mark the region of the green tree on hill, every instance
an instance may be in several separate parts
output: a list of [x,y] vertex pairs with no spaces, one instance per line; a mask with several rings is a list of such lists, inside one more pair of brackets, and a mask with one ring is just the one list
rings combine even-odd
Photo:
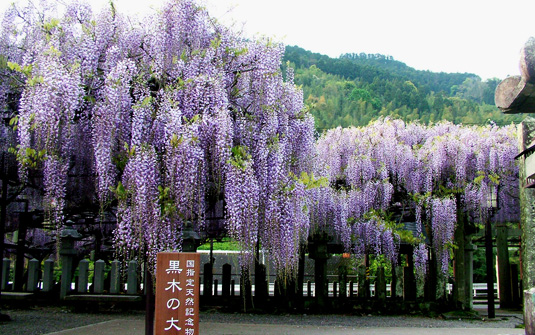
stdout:
[[320,130],[343,126],[363,126],[380,117],[389,116],[400,118],[406,121],[418,121],[425,124],[446,120],[459,124],[485,124],[492,122],[500,125],[521,122],[522,116],[504,115],[494,105],[494,91],[500,80],[496,78],[483,81],[477,75],[466,73],[438,73],[416,70],[390,56],[375,54],[346,54],[338,58],[332,58],[296,47],[286,46],[284,67],[290,66],[295,69],[295,80],[302,88],[306,105],[314,116],[316,128]]

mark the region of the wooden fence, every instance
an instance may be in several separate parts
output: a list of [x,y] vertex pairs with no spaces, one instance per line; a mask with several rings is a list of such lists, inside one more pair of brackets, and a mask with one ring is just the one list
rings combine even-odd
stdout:
[[[1,282],[2,298],[13,298],[28,297],[35,292],[68,301],[142,301],[145,294],[144,289],[144,266],[133,260],[124,265],[117,260],[106,262],[102,260],[91,262],[86,259],[81,260],[74,269],[70,282],[65,285],[61,285],[61,270],[51,258],[40,263],[37,259],[27,260],[24,278],[23,292],[12,291],[15,286],[12,281],[14,270],[14,263],[9,259],[3,259]],[[253,296],[264,295],[269,298],[277,296],[278,284],[274,276],[264,274],[264,278],[257,279],[254,273],[244,280],[239,271],[239,267],[226,263],[216,268],[211,263],[206,263],[201,274],[201,294],[206,305],[218,297],[239,297],[248,290]],[[395,284],[387,283],[384,279],[384,274],[373,278],[366,276],[360,280],[358,275],[347,275],[347,271],[338,271],[339,273],[331,273],[327,282],[327,296],[331,298],[369,298],[384,299],[396,297],[402,299],[403,295],[398,288],[396,293]],[[301,293],[304,298],[312,298],[316,296],[316,286],[313,278],[309,278],[303,282]],[[486,296],[486,284],[474,283],[473,288],[473,297],[480,299]],[[447,293],[451,293],[451,284],[445,287]],[[497,296],[497,285],[493,293]]]

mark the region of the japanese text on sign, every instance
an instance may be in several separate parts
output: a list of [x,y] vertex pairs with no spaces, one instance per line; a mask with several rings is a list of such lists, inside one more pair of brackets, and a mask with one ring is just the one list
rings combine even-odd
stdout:
[[199,318],[198,314],[199,306],[199,281],[200,255],[196,253],[178,253],[165,252],[157,254],[156,293],[155,318],[155,335],[164,334],[169,335],[174,334],[193,335],[197,335],[199,327],[198,323]]

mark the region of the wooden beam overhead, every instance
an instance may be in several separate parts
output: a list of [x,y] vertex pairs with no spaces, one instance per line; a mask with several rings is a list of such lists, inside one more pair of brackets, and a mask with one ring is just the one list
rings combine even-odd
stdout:
[[521,76],[512,76],[505,79],[497,86],[495,93],[495,105],[504,112],[509,114],[524,113],[535,113],[535,38],[531,37],[525,44],[520,53],[520,60],[519,65]]

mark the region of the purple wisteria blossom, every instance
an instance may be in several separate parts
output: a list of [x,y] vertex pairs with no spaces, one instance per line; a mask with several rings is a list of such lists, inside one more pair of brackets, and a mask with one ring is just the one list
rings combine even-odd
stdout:
[[414,246],[414,261],[419,274],[425,273],[428,265],[430,248],[434,250],[438,268],[445,274],[448,269],[451,249],[459,212],[474,224],[486,222],[492,212],[488,205],[489,194],[494,190],[498,191],[496,220],[513,222],[518,220],[517,184],[518,171],[513,158],[518,151],[515,142],[514,127],[481,126],[466,127],[445,122],[434,125],[426,126],[417,123],[405,124],[402,120],[382,119],[360,128],[333,129],[323,134],[316,146],[318,158],[315,163],[315,174],[328,178],[332,192],[322,191],[323,197],[318,199],[319,189],[311,193],[311,228],[318,229],[326,223],[324,218],[328,217],[331,232],[338,237],[347,250],[352,249],[357,258],[366,254],[384,255],[391,260],[396,260],[396,248],[384,248],[383,233],[390,232],[385,236],[396,241],[396,230],[403,229],[403,222],[379,223],[391,213],[401,208],[415,218],[417,225],[415,240],[410,241]]

